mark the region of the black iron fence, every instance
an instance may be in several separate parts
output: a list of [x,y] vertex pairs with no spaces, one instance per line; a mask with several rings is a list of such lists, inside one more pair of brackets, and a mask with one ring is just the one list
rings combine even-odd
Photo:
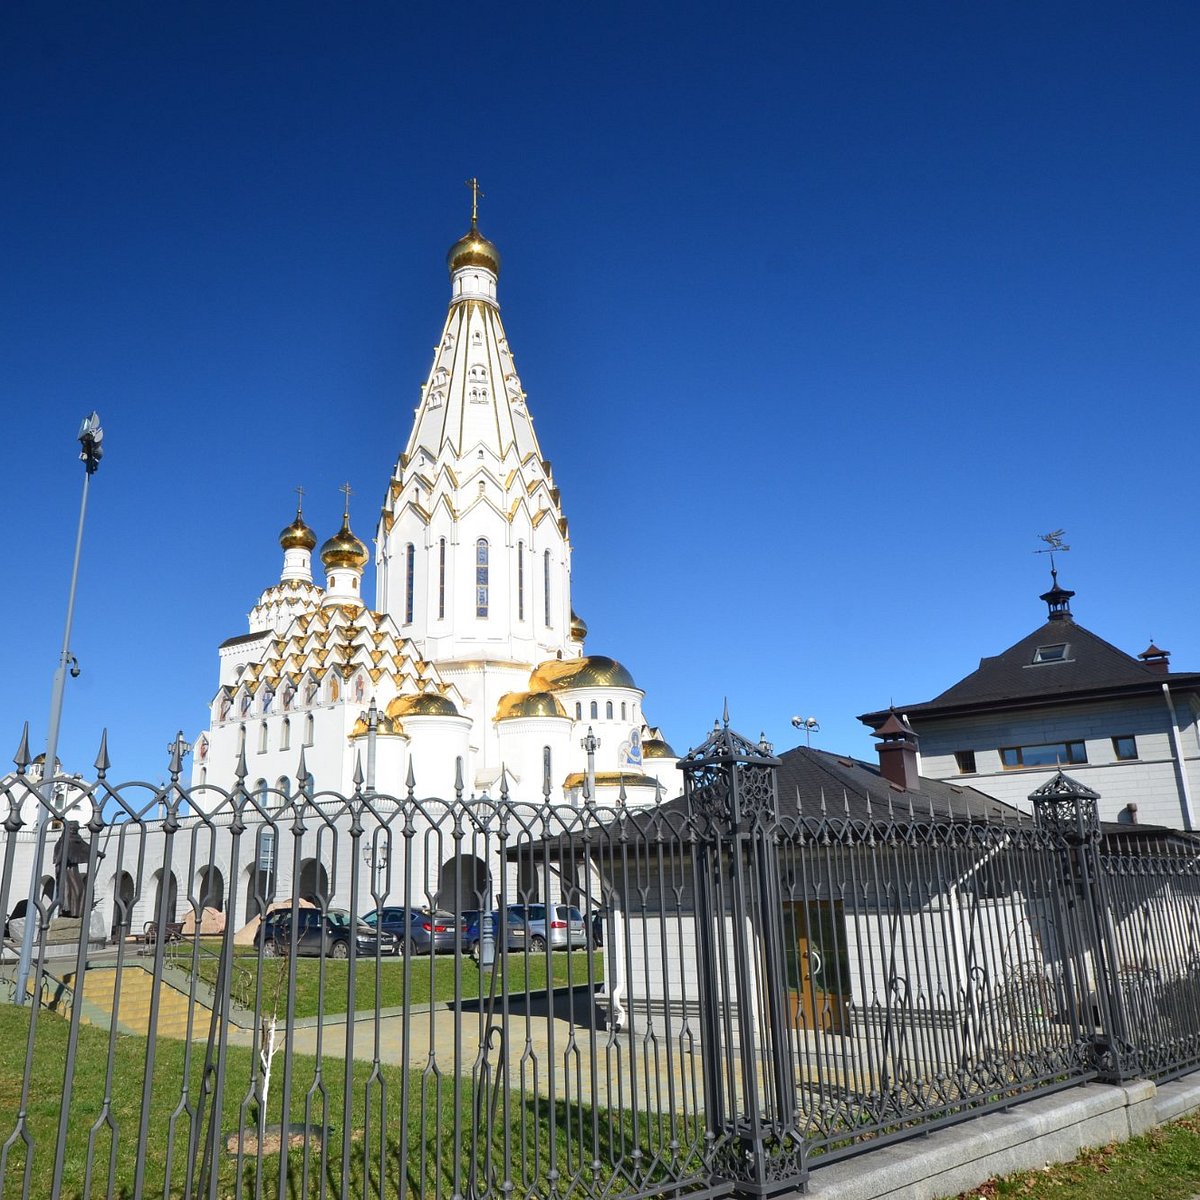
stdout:
[[402,795],[313,793],[301,764],[298,794],[247,789],[243,765],[231,790],[182,787],[177,753],[167,785],[110,785],[104,752],[92,781],[31,779],[24,751],[0,789],[4,826],[0,905],[5,921],[0,1003],[0,1196],[611,1197],[764,1195],[801,1185],[813,1164],[1090,1079],[1167,1078],[1200,1064],[1200,844],[1184,833],[1098,826],[1094,795],[1062,778],[1034,797],[1038,817],[984,815],[966,803],[938,811],[908,792],[884,809],[779,798],[772,753],[721,727],[684,761],[685,796],[649,809],[572,808],[499,797],[421,799],[411,778]]

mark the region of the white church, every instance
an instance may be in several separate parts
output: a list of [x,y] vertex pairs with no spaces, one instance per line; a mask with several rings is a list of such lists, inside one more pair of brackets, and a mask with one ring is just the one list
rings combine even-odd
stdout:
[[192,786],[230,789],[241,750],[257,790],[294,790],[300,749],[304,750],[310,790],[353,791],[356,766],[367,770],[368,710],[376,705],[376,746],[370,782],[379,793],[403,795],[410,768],[422,796],[497,795],[503,781],[514,801],[641,806],[679,792],[675,753],[645,718],[643,692],[620,662],[583,651],[588,628],[571,607],[571,546],[560,494],[540,447],[496,298],[501,257],[473,219],[470,230],[448,251],[451,302],[406,445],[388,481],[375,534],[375,607],[366,606],[362,578],[370,553],[351,528],[348,487],[342,527],[319,548],[324,587],[314,579],[313,553],[319,540],[300,512],[280,536],[284,560],[279,580],[264,590],[249,615],[249,631],[224,642],[209,727],[194,738]]

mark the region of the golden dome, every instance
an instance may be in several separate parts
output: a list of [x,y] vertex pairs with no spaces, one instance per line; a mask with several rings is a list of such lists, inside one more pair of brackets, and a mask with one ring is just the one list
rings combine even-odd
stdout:
[[511,692],[501,697],[497,709],[495,719],[500,720],[523,717],[549,717],[566,718],[567,714],[555,696],[547,692]]
[[347,513],[344,517],[342,526],[338,533],[325,542],[320,553],[322,562],[326,569],[349,568],[362,569],[370,559],[365,545],[350,531]]
[[[639,773],[629,772],[599,771],[594,774],[595,786],[618,788],[623,784],[627,788],[648,788],[657,790],[657,782],[655,778]],[[568,775],[563,782],[564,789],[569,789],[582,787],[586,777],[585,772],[575,772]]]
[[453,702],[440,695],[427,694],[409,694],[398,696],[389,703],[385,714],[393,719],[405,717],[434,715],[445,716],[458,716],[458,711]]
[[284,550],[299,549],[311,551],[315,548],[317,540],[316,536],[310,527],[303,521],[300,509],[298,508],[295,520],[280,533],[279,538],[280,545]]
[[665,740],[657,738],[643,741],[642,746],[643,759],[656,758],[675,759],[679,757]]
[[529,691],[534,692],[567,690],[589,687],[609,687],[637,689],[637,685],[626,668],[611,658],[595,655],[572,659],[551,659],[539,665],[530,676]]
[[570,639],[582,643],[585,641],[588,631],[588,625],[572,610],[571,614],[570,633]]
[[[402,724],[383,713],[379,718],[377,726],[377,736],[405,736]],[[366,736],[369,732],[369,727],[365,717],[360,716],[353,728],[350,735],[351,739]]]
[[447,257],[447,264],[451,276],[462,267],[474,266],[485,268],[498,276],[500,269],[500,255],[494,244],[480,233],[473,221],[471,229],[450,248]]

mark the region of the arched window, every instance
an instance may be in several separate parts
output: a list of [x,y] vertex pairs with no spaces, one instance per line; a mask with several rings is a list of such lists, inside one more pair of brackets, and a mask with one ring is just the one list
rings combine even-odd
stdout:
[[489,550],[487,538],[479,538],[476,543],[476,614],[479,619],[488,617],[489,569]]
[[525,547],[523,541],[518,541],[517,570],[518,596],[518,621],[524,621],[524,565]]
[[621,717],[622,721],[626,720],[626,702],[621,702]]
[[281,727],[280,744],[279,749],[285,751],[290,749],[290,718],[284,718]]
[[289,777],[285,776],[281,776],[276,783],[276,788],[282,795],[285,800],[290,799],[291,793],[291,786]]
[[612,701],[608,701],[606,704],[606,717],[608,720],[612,720],[614,716],[614,707]]
[[442,537],[439,544],[439,582],[438,605],[438,619],[445,619],[445,588],[446,566],[446,539]]
[[576,702],[575,707],[575,714],[576,720],[582,720],[582,706],[580,702]]
[[598,701],[592,701],[590,705],[590,715],[591,719],[598,719]]
[[315,720],[313,715],[309,714],[306,718],[304,740],[303,745],[308,747],[312,746],[314,742]]
[[254,789],[254,795],[260,805],[265,807],[267,802],[268,784],[266,778],[260,778],[255,782]]
[[259,731],[259,740],[258,749],[260,753],[266,752],[268,748],[268,724],[265,720],[260,722]]
[[543,559],[544,591],[544,623],[548,628],[551,624],[551,601],[550,570],[550,553],[548,549],[544,552]]
[[406,548],[405,609],[405,623],[411,623],[413,619],[414,606],[415,568],[415,548],[413,543],[407,543]]

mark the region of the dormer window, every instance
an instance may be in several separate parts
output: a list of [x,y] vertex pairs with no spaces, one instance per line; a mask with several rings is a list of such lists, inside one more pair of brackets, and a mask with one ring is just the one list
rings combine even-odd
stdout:
[[1063,643],[1038,646],[1032,660],[1034,664],[1052,663],[1065,661],[1067,657],[1068,644]]

